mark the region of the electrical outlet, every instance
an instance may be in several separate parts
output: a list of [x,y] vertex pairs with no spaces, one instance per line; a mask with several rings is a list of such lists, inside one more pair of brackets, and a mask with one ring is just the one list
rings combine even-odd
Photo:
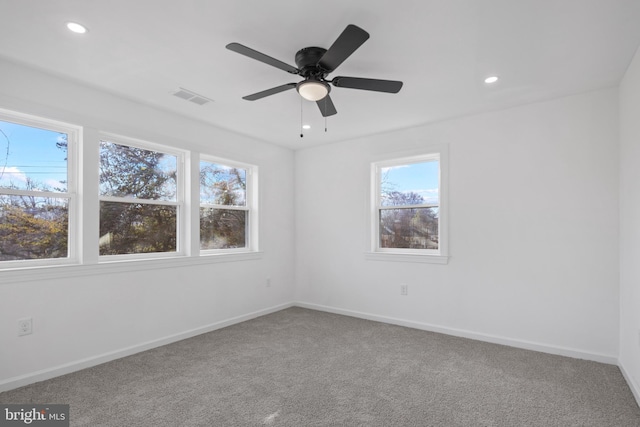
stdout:
[[267,278],[266,281],[266,287],[271,287],[271,278]]
[[32,334],[32,318],[24,318],[18,320],[18,336],[22,336]]
[[401,284],[400,287],[400,295],[405,296],[409,295],[408,294],[408,285],[406,284]]

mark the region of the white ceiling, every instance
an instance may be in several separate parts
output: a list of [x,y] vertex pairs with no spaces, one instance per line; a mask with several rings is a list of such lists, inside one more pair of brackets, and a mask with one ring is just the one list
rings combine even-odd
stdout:
[[[308,147],[421,124],[453,117],[617,85],[640,42],[640,0],[369,0],[119,0],[0,0],[0,57],[31,66],[167,110],[290,148]],[[291,82],[299,82],[300,78],[225,49],[226,44],[236,41],[294,66],[295,51],[308,46],[329,47],[348,24],[356,24],[370,33],[371,37],[329,77],[340,75],[404,81],[404,86],[398,95],[333,87],[331,95],[339,114],[328,119],[328,132],[324,133],[324,121],[314,102],[303,101],[293,89],[258,101],[243,101],[242,96]],[[172,95],[180,86],[215,100],[201,107]],[[71,33],[64,27],[68,20],[84,24],[91,30],[82,36]],[[485,84],[483,78],[496,73],[502,79],[492,87]],[[313,127],[300,139],[301,105],[303,121]]]

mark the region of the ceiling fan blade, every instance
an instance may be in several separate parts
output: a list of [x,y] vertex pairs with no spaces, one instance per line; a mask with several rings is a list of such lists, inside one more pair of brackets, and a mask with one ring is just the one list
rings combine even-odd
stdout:
[[288,90],[292,89],[296,87],[296,83],[290,83],[283,85],[269,89],[256,93],[242,97],[246,100],[253,101],[272,95]]
[[336,87],[350,88],[373,91],[392,93],[398,93],[403,86],[403,82],[399,81],[384,80],[363,78],[338,76],[332,79],[331,83]]
[[257,51],[247,47],[238,43],[231,43],[226,46],[227,49],[267,64],[285,71],[292,74],[298,74],[299,70],[292,66],[269,56]]
[[369,38],[369,34],[361,28],[351,24],[346,27],[345,29],[332,45],[324,54],[317,64],[328,73],[334,70]]
[[327,94],[323,99],[316,101],[317,104],[324,118],[325,117],[331,116],[337,114],[337,111],[329,95]]

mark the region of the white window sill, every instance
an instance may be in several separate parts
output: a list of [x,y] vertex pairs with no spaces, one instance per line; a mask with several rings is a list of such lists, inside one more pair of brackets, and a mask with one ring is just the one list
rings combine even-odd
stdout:
[[259,259],[263,257],[263,252],[238,252],[234,253],[222,253],[188,257],[166,257],[151,259],[128,259],[103,261],[96,264],[54,265],[33,267],[15,268],[0,270],[0,285],[18,282],[85,276],[136,271],[152,270],[168,268],[184,267],[194,265],[203,265],[224,262],[232,262]]
[[372,261],[401,262],[427,263],[432,264],[448,264],[449,256],[439,255],[415,254],[390,252],[365,252],[365,259]]

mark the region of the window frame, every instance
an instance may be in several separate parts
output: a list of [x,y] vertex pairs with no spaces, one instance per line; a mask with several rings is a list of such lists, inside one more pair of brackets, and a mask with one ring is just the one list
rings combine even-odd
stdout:
[[80,264],[82,260],[81,233],[80,226],[81,211],[78,178],[80,166],[78,162],[80,145],[83,130],[82,126],[3,109],[0,109],[0,120],[20,125],[66,134],[67,138],[67,187],[66,192],[58,192],[10,189],[6,188],[0,188],[0,195],[11,195],[55,198],[68,200],[67,249],[67,256],[58,258],[32,259],[0,261],[0,270],[6,270],[20,268],[55,266]]
[[[444,144],[439,144],[417,151],[398,153],[393,153],[370,162],[370,206],[369,210],[370,230],[369,252],[365,253],[368,260],[413,262],[422,262],[440,264],[448,264],[448,146]],[[412,208],[423,208],[434,207],[434,205],[439,208],[438,225],[438,249],[394,248],[384,248],[380,246],[380,214],[381,210]],[[381,202],[382,197],[381,184],[383,168],[435,161],[438,161],[438,193],[439,197],[438,204],[427,203],[416,205],[383,206]]]
[[[134,204],[142,204],[158,206],[170,206],[176,208],[176,252],[152,252],[125,254],[100,255],[98,250],[98,263],[131,260],[142,260],[164,258],[183,257],[188,254],[187,245],[188,214],[187,209],[187,204],[185,200],[187,176],[185,162],[189,153],[185,150],[178,149],[174,147],[133,138],[103,132],[99,132],[97,141],[99,154],[101,142],[108,142],[123,146],[158,152],[165,154],[176,156],[176,201],[165,200],[143,199],[131,197],[111,196],[104,196],[100,194],[100,184],[96,189],[98,196],[98,203],[107,202]],[[100,159],[98,155],[98,175],[100,168]],[[98,214],[100,219],[101,209],[98,205]],[[100,243],[96,239],[96,244]]]
[[[192,226],[197,230],[199,254],[203,256],[230,254],[255,253],[259,252],[258,237],[258,226],[259,222],[258,207],[258,166],[246,163],[210,155],[201,154],[198,163],[198,178],[200,175],[200,164],[203,162],[221,165],[245,170],[246,187],[245,192],[245,206],[234,206],[203,203],[200,198],[201,184],[199,178],[197,187],[198,201],[198,222]],[[245,247],[239,248],[202,249],[200,241],[200,208],[207,208],[229,210],[241,210],[247,212],[248,218],[246,225]]]

